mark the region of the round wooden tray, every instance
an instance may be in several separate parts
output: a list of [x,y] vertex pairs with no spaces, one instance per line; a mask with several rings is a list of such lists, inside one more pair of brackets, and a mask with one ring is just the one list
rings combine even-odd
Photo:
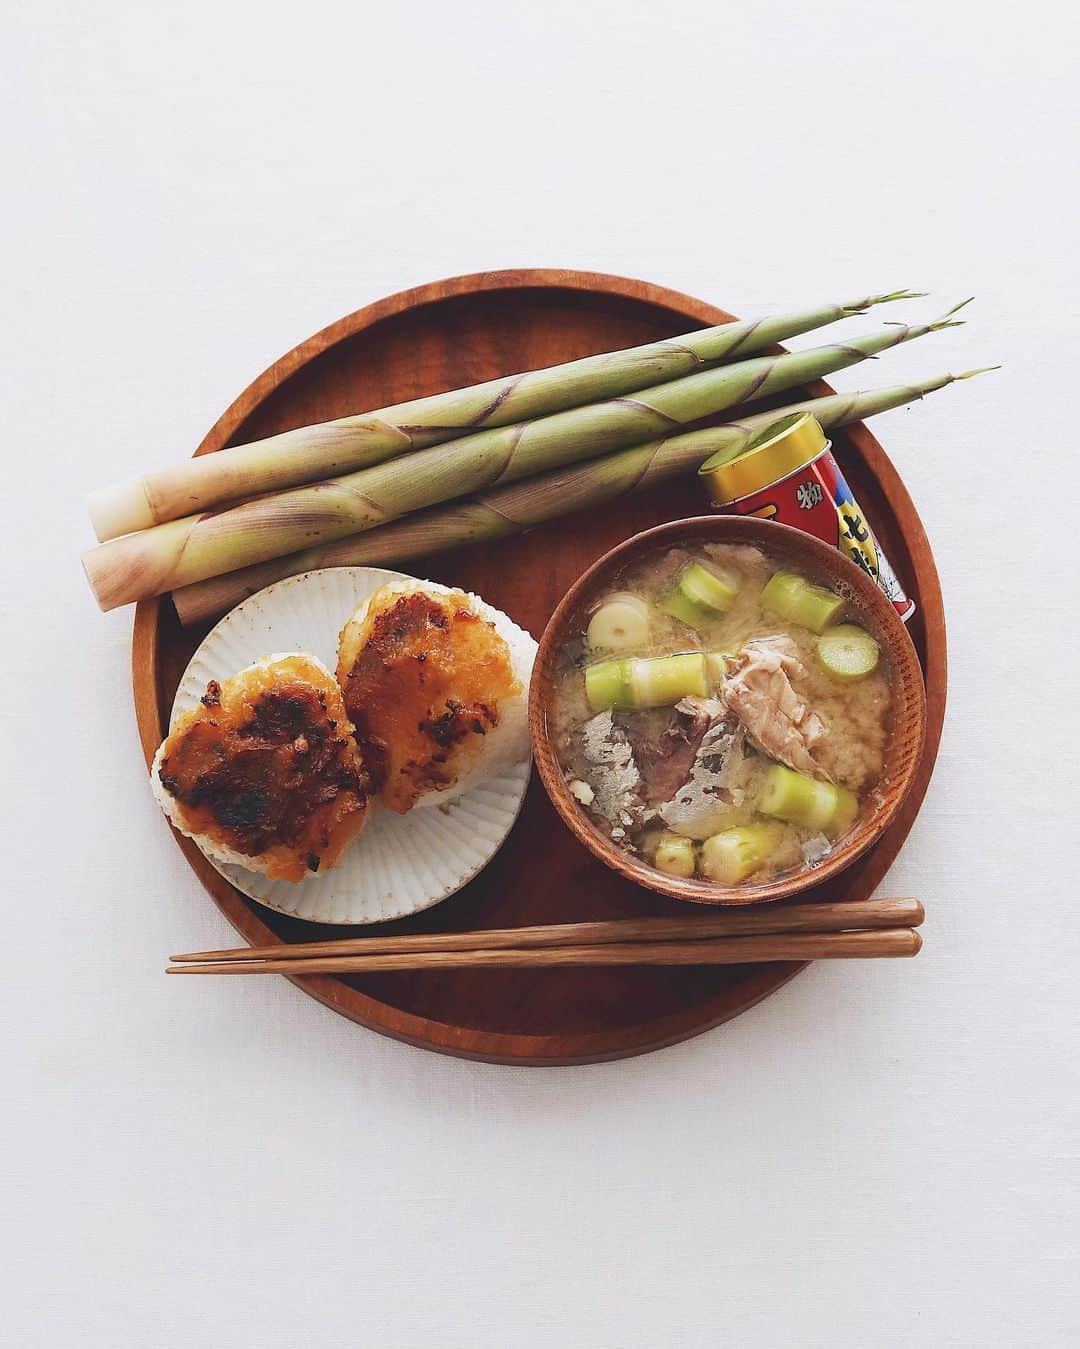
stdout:
[[[526,270],[476,274],[435,283],[383,299],[331,325],[284,356],[242,393],[206,436],[197,453],[494,377],[673,335],[733,317],[702,301],[639,281],[580,271]],[[650,1051],[699,1034],[748,1008],[794,976],[802,964],[735,967],[420,972],[351,978],[315,976],[294,979],[306,993],[362,1025],[418,1046],[474,1059],[511,1064],[555,1065],[602,1061]],[[534,774],[521,817],[498,856],[470,885],[440,906],[392,925],[394,931],[445,931],[682,911],[684,906],[632,885],[593,859],[560,822]],[[936,759],[946,696],[946,644],[940,585],[923,526],[896,471],[872,434],[861,423],[836,434],[833,444],[852,487],[919,610],[908,626],[925,670],[929,722],[923,758],[910,796],[887,834],[843,875],[809,893],[822,898],[866,897],[885,875],[917,815]],[[538,637],[567,586],[601,554],[633,532],[702,511],[700,488],[691,478],[591,513],[553,521],[518,537],[408,563],[407,571],[478,592]],[[168,598],[138,604],[133,635],[133,679],[138,726],[148,765],[164,733],[178,679],[207,629],[182,630]],[[176,840],[205,888],[236,930],[252,945],[344,935],[349,929],[318,927],[265,910],[231,887],[187,838]],[[830,391],[817,383],[810,396]]]

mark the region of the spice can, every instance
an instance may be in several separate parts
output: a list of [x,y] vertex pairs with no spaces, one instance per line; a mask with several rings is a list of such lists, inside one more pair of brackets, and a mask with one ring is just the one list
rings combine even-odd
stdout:
[[791,413],[760,431],[736,457],[725,460],[722,453],[705,462],[699,471],[716,510],[776,520],[819,538],[842,551],[876,582],[905,622],[915,613],[915,602],[907,596],[831,452],[831,444],[817,420],[809,413]]

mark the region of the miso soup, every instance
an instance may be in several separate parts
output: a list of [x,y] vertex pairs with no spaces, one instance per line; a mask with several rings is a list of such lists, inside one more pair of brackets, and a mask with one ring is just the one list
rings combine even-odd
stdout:
[[880,780],[890,728],[890,675],[877,642],[849,614],[844,596],[753,546],[709,543],[682,548],[663,547],[630,565],[578,619],[558,658],[553,701],[554,743],[571,793],[589,817],[618,847],[669,875],[731,886],[754,885],[822,862],[853,823]]

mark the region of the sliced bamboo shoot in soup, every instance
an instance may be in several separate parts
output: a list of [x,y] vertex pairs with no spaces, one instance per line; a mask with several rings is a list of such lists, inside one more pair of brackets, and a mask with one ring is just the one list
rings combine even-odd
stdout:
[[609,596],[594,612],[588,626],[586,640],[590,649],[596,654],[613,653],[635,650],[646,644],[649,636],[650,616],[649,606],[637,596],[630,594]]
[[842,595],[785,560],[748,545],[703,544],[679,549],[663,548],[632,563],[579,615],[557,660],[553,702],[554,742],[574,799],[596,827],[621,848],[667,876],[725,887],[749,887],[820,864],[863,811],[872,810],[890,731],[890,674],[874,636],[864,630]]

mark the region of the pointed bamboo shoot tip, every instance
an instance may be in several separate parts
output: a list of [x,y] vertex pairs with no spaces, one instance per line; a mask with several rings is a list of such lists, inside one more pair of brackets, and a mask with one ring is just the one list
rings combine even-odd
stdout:
[[152,514],[143,484],[140,480],[114,484],[92,491],[87,498],[87,510],[98,541],[103,542],[122,535],[151,527],[156,523]]

